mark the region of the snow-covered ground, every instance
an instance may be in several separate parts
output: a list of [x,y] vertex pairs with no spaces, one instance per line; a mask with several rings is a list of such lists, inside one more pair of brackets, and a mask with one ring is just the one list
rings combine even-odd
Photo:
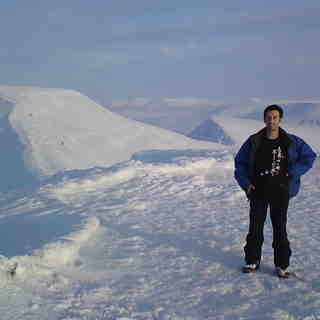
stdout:
[[[287,280],[280,280],[273,273],[272,231],[269,220],[265,228],[265,242],[261,272],[249,275],[240,273],[243,262],[243,247],[248,227],[248,203],[233,177],[233,156],[238,146],[226,147],[211,144],[210,150],[202,149],[193,140],[192,147],[151,150],[147,147],[132,153],[131,158],[113,165],[61,171],[41,183],[39,187],[27,187],[0,194],[0,219],[2,223],[0,251],[0,320],[36,319],[63,320],[133,320],[272,319],[309,320],[320,319],[320,236],[319,232],[320,180],[320,161],[316,160],[315,167],[304,177],[301,193],[290,202],[288,230],[293,252],[291,266],[297,276]],[[309,142],[317,147],[317,136],[312,136],[312,130]],[[17,265],[15,272],[8,272]]]
[[[113,167],[68,172],[23,195],[16,194],[14,200],[1,199],[3,216],[23,216],[47,217],[58,215],[67,219],[70,215],[82,218],[70,234],[56,239],[33,253],[1,259],[0,315],[2,319],[208,319],[316,319],[320,317],[319,225],[320,187],[319,162],[310,174],[305,177],[302,192],[291,204],[289,216],[289,233],[293,250],[292,267],[300,279],[279,280],[273,273],[270,223],[266,227],[262,272],[252,275],[241,274],[240,269],[243,259],[242,249],[248,225],[248,203],[233,179],[233,156],[227,151],[160,151],[137,154],[132,160]],[[36,228],[27,234],[16,234],[22,245],[37,232]],[[18,265],[15,276],[11,277],[5,270],[17,261]],[[2,242],[1,247],[5,254],[11,243]]]

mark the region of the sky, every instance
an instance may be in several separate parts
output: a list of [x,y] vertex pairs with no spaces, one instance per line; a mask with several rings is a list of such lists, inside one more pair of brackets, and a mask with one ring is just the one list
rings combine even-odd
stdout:
[[293,99],[318,98],[318,80],[320,68],[320,45],[318,40],[320,28],[320,2],[313,0],[304,1],[292,0],[274,1],[245,0],[241,1],[141,0],[137,1],[127,0],[73,0],[65,1],[31,0],[27,1],[7,0],[0,3],[0,37],[1,41],[0,60],[0,84],[66,88],[78,90],[99,102],[107,104],[118,100],[136,97],[158,98],[165,97],[192,97],[225,100],[253,97],[272,99]]

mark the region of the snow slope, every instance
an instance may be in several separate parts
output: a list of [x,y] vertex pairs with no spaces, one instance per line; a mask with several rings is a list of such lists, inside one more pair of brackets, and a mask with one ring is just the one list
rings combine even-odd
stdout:
[[[291,202],[288,229],[293,251],[292,266],[298,278],[279,280],[273,273],[272,238],[270,222],[266,224],[264,254],[261,272],[252,275],[242,274],[240,268],[243,262],[243,247],[248,226],[248,205],[244,195],[233,179],[233,156],[228,150],[204,151],[186,151],[173,150],[137,153],[130,161],[111,167],[72,171],[53,178],[39,188],[24,194],[1,199],[2,216],[42,216],[59,215],[63,217],[74,216],[80,217],[82,221],[70,234],[49,243],[43,247],[25,256],[3,257],[0,263],[0,309],[1,319],[65,320],[122,319],[143,320],[184,319],[274,319],[307,320],[320,318],[320,246],[319,227],[320,171],[319,160],[311,172],[304,177],[302,190],[298,197]],[[13,278],[6,271],[13,263],[18,263],[16,274]],[[19,237],[22,243],[26,237],[34,237],[32,233]]]
[[35,175],[46,176],[65,170],[86,168],[100,166],[109,166],[121,161],[129,159],[133,153],[147,149],[175,149],[212,148],[214,144],[196,142],[181,135],[148,125],[124,118],[107,110],[81,94],[75,91],[59,89],[44,89],[28,87],[14,87],[0,86],[0,107],[2,116],[6,115],[8,123],[4,129],[11,128],[21,141],[22,145],[14,155],[23,154],[25,167],[31,170]]

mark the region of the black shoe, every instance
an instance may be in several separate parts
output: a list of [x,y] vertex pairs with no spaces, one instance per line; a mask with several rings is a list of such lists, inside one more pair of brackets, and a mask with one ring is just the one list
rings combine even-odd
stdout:
[[276,267],[275,271],[279,278],[284,278],[286,279],[290,277],[290,272],[285,269],[279,268],[281,267]]
[[255,272],[259,269],[260,265],[261,264],[245,264],[247,265],[243,266],[242,271],[244,273],[251,273]]

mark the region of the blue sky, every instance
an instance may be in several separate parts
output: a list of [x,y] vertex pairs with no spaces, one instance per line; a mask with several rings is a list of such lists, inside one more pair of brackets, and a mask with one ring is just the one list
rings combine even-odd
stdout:
[[0,63],[0,84],[71,88],[78,90],[102,102],[133,97],[203,97],[224,100],[248,97],[301,99],[319,97],[318,81],[320,68],[320,46],[319,42],[320,26],[320,2],[311,0],[303,1],[290,0],[276,1],[245,0],[241,1],[141,0],[70,0],[66,1],[28,0],[5,0],[0,3],[0,30],[1,40]]

